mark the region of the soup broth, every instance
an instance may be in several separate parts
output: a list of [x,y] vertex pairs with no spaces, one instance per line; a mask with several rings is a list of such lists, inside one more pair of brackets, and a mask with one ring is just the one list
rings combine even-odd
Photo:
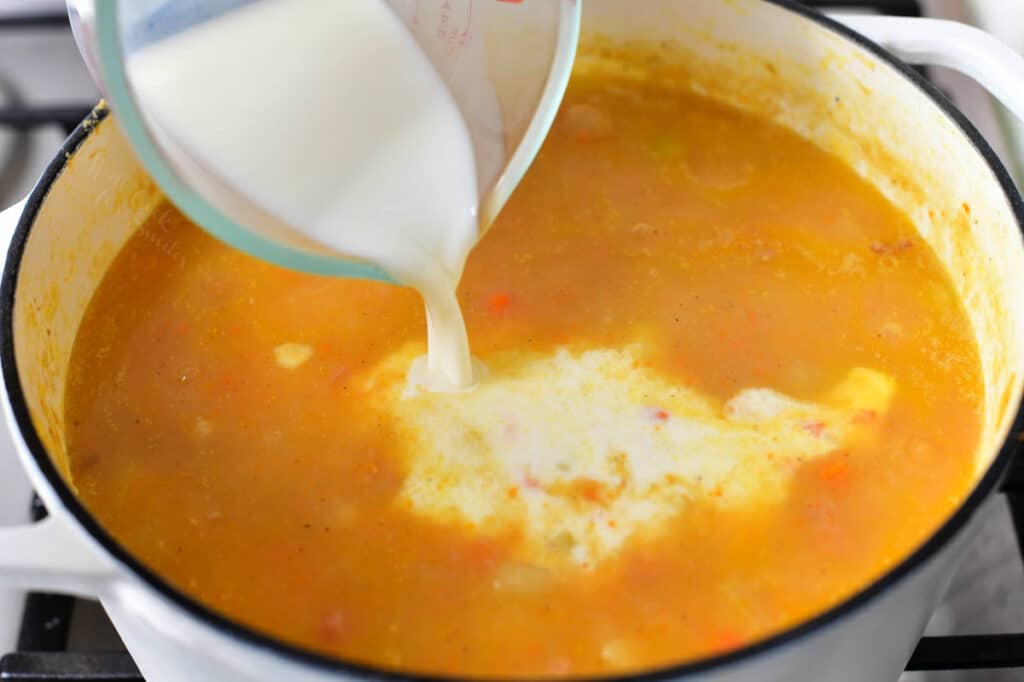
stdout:
[[700,97],[611,73],[577,72],[546,145],[497,222],[471,255],[459,291],[474,353],[487,369],[476,390],[460,394],[428,394],[405,382],[410,361],[425,349],[423,309],[415,292],[383,284],[297,274],[248,258],[206,235],[164,204],[124,247],[93,299],[75,343],[66,400],[72,479],[85,504],[131,552],[182,590],[239,622],[311,650],[393,668],[474,676],[577,675],[644,669],[727,651],[793,625],[849,596],[905,556],[954,509],[970,487],[983,398],[978,353],[965,315],[937,260],[905,216],[845,166],[787,130]]

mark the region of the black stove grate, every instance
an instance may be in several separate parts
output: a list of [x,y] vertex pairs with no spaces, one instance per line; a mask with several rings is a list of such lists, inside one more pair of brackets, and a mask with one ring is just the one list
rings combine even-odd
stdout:
[[[90,603],[62,595],[31,593],[26,600],[16,651],[0,657],[0,682],[138,682],[143,679],[131,658],[123,649],[115,651],[76,650],[71,641],[71,623],[77,610],[87,608]],[[1024,633],[922,637],[907,666],[907,671],[941,671],[1024,668]],[[24,130],[43,125],[60,125],[70,132],[92,107],[91,103],[62,106],[0,108],[0,128]],[[922,16],[919,0],[805,0],[805,4],[825,9],[854,8],[892,15]],[[1024,459],[1018,458],[1003,485],[1021,551],[1024,558]],[[62,14],[47,13],[0,19],[0,32],[30,27],[67,27],[67,18]],[[37,520],[46,515],[38,499],[33,502],[33,517]],[[114,632],[108,620],[98,625]]]
[[[0,129],[26,130],[45,125],[60,125],[68,134],[81,122],[93,107],[94,103],[74,103],[58,106],[32,106],[16,103],[0,107]],[[17,30],[60,29],[70,30],[67,14],[63,13],[45,12],[41,13],[26,13],[8,17],[0,16],[0,36]]]

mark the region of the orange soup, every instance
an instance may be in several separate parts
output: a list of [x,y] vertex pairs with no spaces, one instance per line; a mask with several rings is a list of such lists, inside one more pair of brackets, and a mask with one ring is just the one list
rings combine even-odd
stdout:
[[460,290],[474,353],[485,369],[475,390],[456,394],[427,393],[405,382],[410,361],[425,351],[423,306],[411,290],[383,284],[303,275],[262,263],[218,243],[165,204],[128,243],[96,293],[75,342],[66,402],[73,482],[90,511],[135,555],[182,590],[235,620],[306,649],[392,668],[474,676],[560,676],[639,670],[720,653],[790,627],[851,595],[904,557],[952,511],[970,487],[983,393],[977,349],[963,311],[937,260],[906,218],[850,169],[789,131],[694,95],[607,74],[577,75],[537,162],[471,257]]

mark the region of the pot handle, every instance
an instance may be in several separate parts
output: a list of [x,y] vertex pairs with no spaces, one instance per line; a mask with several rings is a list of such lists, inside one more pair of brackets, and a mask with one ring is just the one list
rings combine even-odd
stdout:
[[983,86],[1016,116],[1024,122],[1024,58],[1000,40],[980,29],[960,22],[939,19],[851,15],[832,15],[832,18],[879,44],[903,60],[911,63],[947,67],[969,76]]
[[84,542],[66,520],[52,515],[36,523],[21,526],[0,528],[0,585],[14,586],[33,590],[71,594],[92,598],[102,597],[109,594],[118,580],[118,572],[111,562],[102,558]]
[[5,253],[13,235],[15,228],[20,217],[27,199],[23,199],[17,203],[7,208],[0,211],[0,245],[3,249]]
[[[65,519],[53,515],[33,524],[0,528],[0,585],[10,585],[30,589],[73,594],[89,597],[96,597],[106,594],[114,585],[118,575],[115,566],[87,544]],[[0,212],[0,247],[5,252],[24,207],[24,200]],[[17,440],[0,419],[0,437]]]

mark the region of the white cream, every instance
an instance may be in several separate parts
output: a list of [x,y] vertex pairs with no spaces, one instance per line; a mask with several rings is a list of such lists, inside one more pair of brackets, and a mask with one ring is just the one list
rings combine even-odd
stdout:
[[128,66],[132,85],[163,139],[171,138],[202,168],[227,181],[248,200],[307,239],[338,253],[373,262],[421,293],[427,308],[429,367],[458,388],[471,384],[473,375],[464,321],[454,293],[468,253],[478,238],[478,189],[473,147],[465,121],[447,88],[397,16],[381,0],[268,0],[237,10],[142,49],[131,56]]
[[864,368],[852,368],[841,383],[814,402],[798,401],[767,388],[743,389],[724,404],[692,388],[675,385],[636,360],[644,355],[638,347],[594,350],[576,354],[561,350],[550,356],[510,352],[487,358],[490,376],[470,394],[421,392],[405,383],[405,368],[418,349],[412,346],[395,354],[370,373],[364,385],[368,398],[398,430],[407,472],[397,503],[429,519],[463,528],[470,524],[483,534],[511,533],[523,539],[516,551],[520,560],[552,570],[574,566],[590,567],[612,556],[634,535],[660,532],[668,520],[696,501],[743,508],[780,502],[797,463],[826,455],[876,433],[896,387],[888,375]]

